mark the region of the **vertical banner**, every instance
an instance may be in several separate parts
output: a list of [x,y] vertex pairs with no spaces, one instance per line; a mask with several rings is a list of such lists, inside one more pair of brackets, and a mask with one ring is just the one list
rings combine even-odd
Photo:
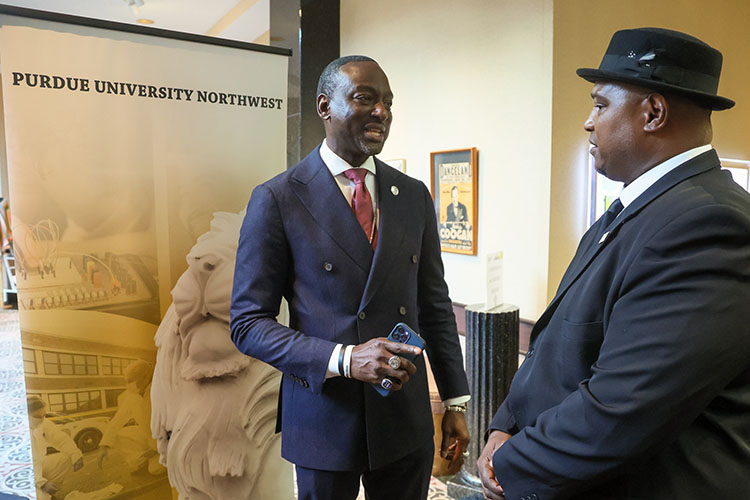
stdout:
[[[285,169],[287,57],[274,54],[133,35],[106,36],[106,30],[91,29],[90,36],[8,24],[0,29],[0,51],[16,272],[37,498],[79,500],[111,498],[166,500],[173,497],[168,479],[195,490],[235,477],[260,475],[259,459],[245,456],[244,437],[212,430],[230,418],[249,420],[258,411],[241,407],[248,396],[232,407],[233,393],[220,384],[230,380],[234,390],[248,392],[247,373],[263,381],[274,375],[227,351],[229,279],[214,277],[210,272],[229,268],[236,245],[240,216],[255,185]],[[178,431],[202,415],[213,415],[187,442]],[[192,448],[202,455],[192,471],[172,471],[172,463],[185,463]],[[263,434],[254,428],[257,449],[272,450],[272,428]],[[232,483],[246,489],[243,495],[205,493],[194,498],[247,498],[247,483]],[[171,292],[181,279],[182,303],[173,305]],[[159,362],[154,338],[158,328],[161,340]],[[212,383],[226,403],[217,407]],[[222,439],[233,439],[224,454]]]

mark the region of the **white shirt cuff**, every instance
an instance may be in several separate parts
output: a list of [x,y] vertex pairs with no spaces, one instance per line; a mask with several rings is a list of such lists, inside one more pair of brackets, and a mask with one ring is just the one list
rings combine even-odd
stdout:
[[334,349],[328,363],[326,374],[325,378],[327,379],[338,376],[343,374],[339,373],[338,364],[339,353],[343,346],[343,344],[337,344]]
[[471,396],[469,395],[465,395],[463,396],[459,396],[454,398],[450,398],[443,401],[443,405],[445,409],[446,408],[451,405],[455,405],[464,403],[468,402],[471,398]]

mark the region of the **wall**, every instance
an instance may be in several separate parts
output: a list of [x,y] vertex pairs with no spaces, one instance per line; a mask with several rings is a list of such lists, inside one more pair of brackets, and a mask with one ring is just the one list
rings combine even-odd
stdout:
[[442,253],[452,300],[464,303],[485,302],[486,254],[502,250],[504,254],[504,301],[519,305],[522,317],[537,318],[546,304],[549,214],[552,72],[552,0],[511,1],[381,0],[375,4],[351,0],[341,0],[341,55],[364,53],[378,60],[389,78],[394,94],[394,122],[381,159],[406,158],[407,174],[430,185],[429,156],[431,151],[476,147],[479,151],[479,231],[477,256]]
[[743,0],[676,0],[668,2],[654,2],[650,0],[559,0],[554,3],[554,39],[550,227],[549,294],[551,298],[574,252],[580,237],[585,230],[585,215],[587,195],[586,172],[588,157],[588,135],[583,129],[583,124],[591,108],[590,92],[592,85],[574,74],[577,67],[598,67],[613,32],[619,29],[646,26],[655,26],[684,31],[719,49],[724,54],[724,66],[719,87],[719,94],[735,100],[737,104],[732,110],[713,113],[714,135],[713,143],[721,157],[750,160],[750,142],[748,136],[750,121],[750,65],[750,33],[747,29],[747,21],[750,17],[750,3]]

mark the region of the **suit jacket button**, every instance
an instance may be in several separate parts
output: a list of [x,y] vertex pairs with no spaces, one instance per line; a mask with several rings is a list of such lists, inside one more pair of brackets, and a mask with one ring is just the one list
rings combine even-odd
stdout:
[[418,261],[418,257],[415,253],[411,258],[412,262],[416,264]]
[[327,272],[331,272],[333,268],[333,265],[329,262],[325,262],[323,266],[324,270]]
[[364,320],[366,317],[366,315],[364,311],[362,311],[358,314],[358,318],[361,320]]
[[400,307],[399,308],[399,312],[402,316],[406,315],[407,311],[406,307],[402,306]]

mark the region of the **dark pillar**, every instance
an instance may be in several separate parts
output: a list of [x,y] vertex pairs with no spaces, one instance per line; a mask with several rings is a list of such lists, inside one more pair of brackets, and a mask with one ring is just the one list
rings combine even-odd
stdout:
[[340,9],[339,0],[301,0],[300,41],[301,66],[300,99],[300,145],[299,149],[300,157],[304,157],[316,147],[325,137],[324,129],[316,109],[317,85],[318,79],[326,65],[340,56]]
[[464,500],[482,500],[481,484],[477,476],[476,462],[484,445],[484,435],[497,409],[508,394],[511,382],[518,366],[520,321],[518,307],[506,303],[488,311],[483,311],[483,303],[466,307],[466,351],[467,359],[466,368],[472,396],[467,413],[467,423],[472,437],[464,463],[458,475],[448,482],[448,493],[452,498]]
[[300,0],[273,0],[270,4],[270,45],[290,49],[292,49],[292,56],[288,60],[287,121],[287,169],[299,162],[300,158]]

